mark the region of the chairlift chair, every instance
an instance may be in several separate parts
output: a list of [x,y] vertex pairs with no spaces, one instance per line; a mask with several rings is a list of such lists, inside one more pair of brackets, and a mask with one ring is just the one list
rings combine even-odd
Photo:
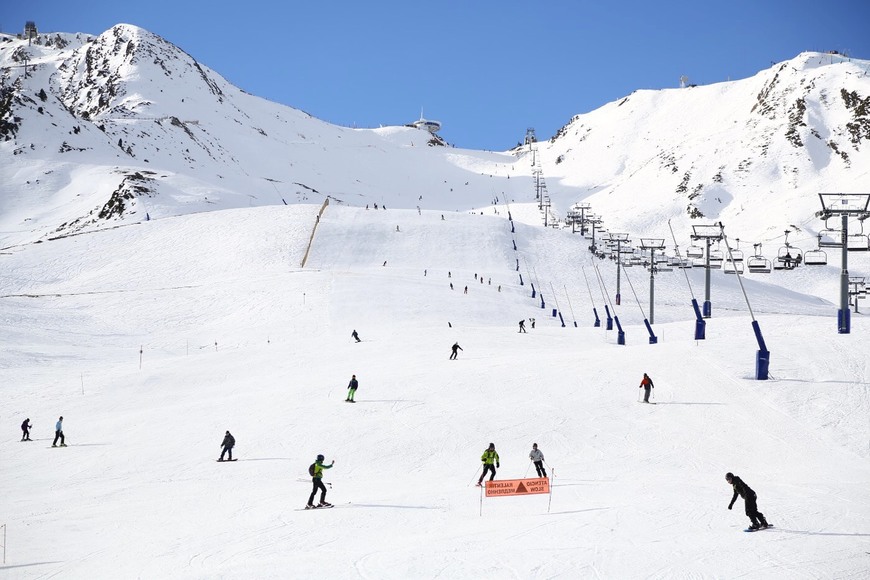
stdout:
[[731,259],[735,262],[742,262],[744,259],[744,254],[742,250],[736,249],[732,249],[731,252]]
[[804,253],[803,262],[806,265],[827,265],[827,255],[825,251],[821,250],[821,243],[822,235],[820,232],[819,237],[819,247],[814,250],[810,250]]
[[737,261],[725,260],[723,268],[724,273],[729,274],[744,274],[744,261]]
[[864,234],[849,234],[847,237],[847,251],[866,251],[870,250],[870,237]]
[[747,261],[747,267],[750,273],[771,273],[771,261],[762,256],[752,256]]
[[820,248],[826,247],[837,248],[842,247],[842,231],[834,229],[822,229],[819,234],[819,240],[818,244]]
[[722,266],[724,260],[724,256],[722,251],[718,249],[711,249],[710,251],[709,258],[710,268],[715,269],[720,269]]
[[701,246],[695,245],[690,245],[686,250],[687,257],[692,258],[700,258],[704,256],[704,250]]

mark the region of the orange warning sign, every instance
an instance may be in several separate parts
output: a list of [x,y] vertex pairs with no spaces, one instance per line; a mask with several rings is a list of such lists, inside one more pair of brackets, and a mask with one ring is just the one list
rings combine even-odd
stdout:
[[549,478],[534,478],[532,479],[500,480],[486,481],[486,497],[523,495],[532,494],[548,494],[550,491]]

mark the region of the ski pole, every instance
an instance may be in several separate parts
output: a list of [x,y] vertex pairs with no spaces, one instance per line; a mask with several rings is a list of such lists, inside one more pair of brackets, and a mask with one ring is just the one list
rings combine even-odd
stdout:
[[528,464],[527,469],[525,473],[524,477],[525,479],[528,475],[529,470],[531,467],[532,463],[530,460],[529,466]]
[[477,473],[481,470],[481,466],[478,466],[477,470],[475,472],[474,476],[471,481],[466,485],[468,486],[472,485],[471,484],[477,476]]

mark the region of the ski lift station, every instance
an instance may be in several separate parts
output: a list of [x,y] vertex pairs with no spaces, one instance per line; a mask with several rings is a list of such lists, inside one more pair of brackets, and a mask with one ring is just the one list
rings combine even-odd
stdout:
[[419,129],[427,130],[430,134],[436,134],[441,128],[441,123],[438,121],[424,119],[421,109],[421,114],[420,119],[409,125]]

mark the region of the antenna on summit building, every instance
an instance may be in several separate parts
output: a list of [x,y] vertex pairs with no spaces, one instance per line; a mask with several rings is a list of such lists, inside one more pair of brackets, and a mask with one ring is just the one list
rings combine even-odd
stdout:
[[686,88],[688,81],[689,80],[687,76],[683,75],[680,78],[680,88]]

